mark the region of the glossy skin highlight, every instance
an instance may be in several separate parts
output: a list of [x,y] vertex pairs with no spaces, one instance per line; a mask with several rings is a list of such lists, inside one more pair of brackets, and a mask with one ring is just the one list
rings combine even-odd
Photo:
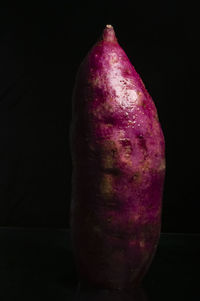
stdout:
[[71,232],[72,244],[78,272],[81,282],[97,287],[118,289],[133,288],[139,284],[146,272],[154,256],[160,235],[161,221],[162,196],[165,173],[165,143],[156,108],[140,77],[134,68],[123,50],[118,43],[112,26],[107,25],[100,39],[89,52],[81,64],[77,75],[73,98],[71,138],[71,150],[73,167],[72,184],[71,225]]

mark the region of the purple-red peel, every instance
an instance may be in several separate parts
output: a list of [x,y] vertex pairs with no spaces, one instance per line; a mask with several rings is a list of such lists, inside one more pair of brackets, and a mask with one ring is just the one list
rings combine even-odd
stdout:
[[148,268],[155,253],[159,238],[161,225],[162,196],[165,173],[165,145],[163,133],[159,122],[156,108],[140,77],[129,60],[123,49],[119,45],[112,25],[107,25],[103,32],[102,38],[94,45],[81,64],[77,75],[73,98],[73,104],[71,138],[71,150],[73,167],[72,184],[71,227],[71,235],[73,248],[77,269],[81,282],[98,287],[120,289],[131,288],[139,284]]

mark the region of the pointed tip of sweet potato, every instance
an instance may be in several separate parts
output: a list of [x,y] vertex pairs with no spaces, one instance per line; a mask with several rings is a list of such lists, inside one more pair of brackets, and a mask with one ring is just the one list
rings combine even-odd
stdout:
[[108,24],[104,29],[102,37],[103,41],[111,42],[116,43],[117,41],[117,40],[114,29],[112,25]]

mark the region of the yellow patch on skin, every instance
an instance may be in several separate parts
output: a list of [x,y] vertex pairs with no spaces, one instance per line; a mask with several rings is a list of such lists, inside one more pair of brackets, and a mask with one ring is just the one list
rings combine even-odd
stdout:
[[99,86],[100,80],[99,82],[99,78],[95,77],[97,78],[90,79],[88,80],[88,84],[92,85],[93,86]]
[[121,162],[130,167],[132,167],[132,159],[131,161],[130,156],[127,156],[126,154],[122,157],[121,158]]
[[161,163],[159,167],[158,171],[161,171],[165,170],[166,164],[165,159],[162,159]]
[[144,108],[146,104],[144,103],[143,98],[143,93],[141,91],[137,91],[137,105],[139,106],[143,106]]
[[[160,133],[160,126],[158,120],[159,122],[158,118],[157,120],[158,116],[157,113],[156,112],[154,117],[155,119],[153,121],[153,130],[152,131],[153,135],[156,135],[156,133]],[[157,116],[157,117],[156,119],[156,114]]]
[[142,162],[141,170],[144,172],[149,170],[152,163],[152,160],[150,158],[146,159],[146,160]]
[[104,197],[104,198],[108,199],[112,198],[113,194],[113,176],[109,174],[104,174],[102,177],[100,184],[100,192]]
[[111,169],[115,167],[116,163],[116,159],[117,149],[114,141],[110,140],[106,140],[101,146],[101,150],[102,166],[103,169]]
[[98,118],[101,116],[101,107],[99,106],[94,110],[93,110],[90,112],[92,116],[94,116]]
[[124,139],[119,139],[119,143],[118,144],[120,156],[120,161],[126,165],[132,167],[132,160],[131,156],[132,150],[132,146],[131,144],[123,145],[123,141],[128,141],[131,139],[122,138]]
[[117,55],[113,54],[110,59],[110,63],[111,65],[114,64],[118,62],[118,58]]
[[154,115],[155,120],[156,120],[158,123],[159,119],[157,111],[156,111]]
[[106,102],[102,105],[102,109],[104,113],[107,112],[113,112],[113,108],[110,103]]
[[120,162],[123,164],[132,168],[132,161],[131,154],[132,150],[131,148],[131,144],[123,145],[123,143],[122,142],[126,140],[131,140],[126,137],[125,136],[125,131],[123,130],[119,130],[115,128],[113,128],[112,138],[115,143],[115,147],[117,151],[118,157],[118,162]]
[[117,136],[120,138],[124,138],[125,135],[125,131],[124,130],[120,130],[116,129]]
[[102,160],[102,164],[103,168],[107,169],[111,169],[114,168],[115,164],[114,165],[114,160],[111,153],[108,152]]
[[128,146],[124,146],[124,152],[126,157],[130,157],[131,153],[132,153],[132,149],[131,145],[126,145]]
[[[91,114],[97,117],[99,117],[104,116],[104,115],[106,112],[111,113],[113,112],[113,106],[109,103],[107,101],[102,103],[101,103],[94,109],[96,110],[92,110]],[[112,125],[111,123],[110,125]]]

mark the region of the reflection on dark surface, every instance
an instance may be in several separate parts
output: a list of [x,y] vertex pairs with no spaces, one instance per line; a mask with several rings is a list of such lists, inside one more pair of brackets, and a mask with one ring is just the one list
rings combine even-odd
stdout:
[[200,264],[200,235],[168,234],[162,234],[157,252],[148,272],[143,280],[142,286],[145,292],[141,289],[132,293],[128,293],[119,291],[99,290],[85,290],[77,288],[78,279],[70,245],[69,232],[63,230],[41,229],[25,229],[1,228],[0,233],[0,301],[18,299],[21,301],[49,300],[64,301],[141,301],[183,301],[181,300],[195,301],[200,300],[199,278]]
[[76,296],[75,301],[148,301],[147,297],[143,289],[141,288],[135,289],[135,290],[131,292],[123,291],[100,289],[86,289],[78,287]]

